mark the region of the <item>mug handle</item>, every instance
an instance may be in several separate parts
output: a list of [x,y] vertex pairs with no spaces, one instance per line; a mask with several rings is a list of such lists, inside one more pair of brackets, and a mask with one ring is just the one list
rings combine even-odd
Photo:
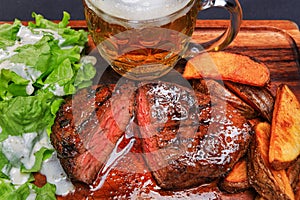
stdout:
[[242,20],[242,10],[240,5],[238,1],[236,0],[209,0],[205,2],[200,11],[215,7],[219,7],[224,8],[230,13],[230,23],[228,28],[227,29],[223,34],[216,38],[207,42],[199,44],[191,42],[190,42],[189,46],[185,55],[186,58],[193,57],[198,54],[204,51],[219,51],[227,47],[234,39],[237,35],[239,31]]

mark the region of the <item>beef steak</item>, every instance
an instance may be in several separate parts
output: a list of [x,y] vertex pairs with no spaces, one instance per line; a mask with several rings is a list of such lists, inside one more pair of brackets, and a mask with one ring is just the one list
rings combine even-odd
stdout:
[[137,96],[137,119],[141,136],[145,159],[154,176],[159,186],[165,189],[180,189],[198,185],[205,182],[211,178],[216,178],[228,172],[233,166],[246,152],[250,139],[252,129],[244,117],[239,114],[235,109],[226,102],[222,101],[214,101],[207,95],[177,85],[164,83],[158,83],[156,84],[147,84],[140,87]]
[[[54,146],[57,150],[63,167],[70,177],[76,180],[91,184],[99,177],[99,173],[108,162],[114,149],[119,145],[118,141],[125,136],[129,126],[132,136],[136,141],[135,146],[139,145],[142,150],[133,152],[135,147],[130,151],[134,153],[142,153],[146,165],[159,186],[164,189],[181,189],[196,186],[227,173],[235,163],[244,155],[250,140],[252,130],[245,118],[226,102],[216,101],[207,92],[203,93],[197,90],[169,82],[142,83],[136,84],[128,81],[118,86],[112,85],[101,85],[79,91],[73,98],[68,98],[59,111],[52,130],[51,139]],[[132,122],[137,126],[131,127]],[[125,147],[118,147],[120,151]]]
[[[64,169],[73,180],[81,181],[88,184],[92,184],[100,170],[104,167],[118,141],[124,134],[126,127],[133,115],[134,91],[133,83],[129,82],[125,84],[117,87],[114,85],[100,85],[90,88],[81,90],[71,98],[67,98],[65,102],[59,110],[54,124],[52,128],[51,140],[54,147],[57,151],[62,165]],[[123,104],[125,100],[127,103]]]

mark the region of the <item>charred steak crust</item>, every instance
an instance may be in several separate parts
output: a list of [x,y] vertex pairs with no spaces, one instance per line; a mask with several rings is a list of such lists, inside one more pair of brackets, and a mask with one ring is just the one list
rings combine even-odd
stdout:
[[[221,176],[230,170],[233,166],[245,153],[248,147],[252,131],[251,127],[245,118],[226,102],[218,102],[209,96],[207,90],[203,93],[197,88],[192,89],[172,83],[163,82],[134,84],[130,81],[115,89],[116,85],[101,85],[82,90],[72,97],[67,98],[65,103],[61,106],[52,129],[51,140],[53,145],[57,151],[63,167],[72,179],[90,184],[94,181],[110,155],[119,138],[123,136],[125,128],[133,119],[138,126],[134,129],[134,134],[143,151],[143,155],[145,162],[159,186],[164,189],[181,189],[196,186]],[[137,153],[133,148],[131,153]]]
[[[51,141],[57,152],[64,170],[68,173],[69,177],[75,181],[80,181],[88,184],[92,184],[100,170],[104,165],[115,145],[117,141],[122,135],[133,113],[132,112],[134,102],[132,97],[134,92],[133,83],[127,83],[117,88],[115,85],[100,85],[82,90],[72,97],[68,97],[58,112],[55,122],[52,128]],[[128,100],[128,104],[123,104],[124,99]]]
[[172,84],[162,83],[144,85],[138,89],[137,106],[137,118],[140,129],[145,159],[150,169],[159,186],[165,189],[180,189],[198,185],[205,182],[211,178],[216,178],[228,172],[233,166],[245,153],[249,144],[252,129],[245,118],[238,113],[235,109],[226,102],[217,102],[207,101],[210,97],[187,88]]

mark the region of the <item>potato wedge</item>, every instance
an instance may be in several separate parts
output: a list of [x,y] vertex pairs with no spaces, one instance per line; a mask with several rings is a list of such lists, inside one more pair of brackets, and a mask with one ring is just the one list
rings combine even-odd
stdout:
[[243,191],[244,191],[250,188],[250,185],[248,180],[247,169],[247,161],[244,159],[242,159],[235,164],[233,168],[230,172],[220,183],[220,185],[221,189],[222,189],[229,193],[237,193]]
[[261,196],[267,199],[286,200],[295,200],[294,194],[285,170],[274,170],[270,165],[268,156],[270,141],[270,134],[271,128],[270,124],[266,122],[263,122],[256,125],[254,129],[255,133],[253,140],[250,146],[248,158],[248,174],[250,185],[252,185],[259,194]]
[[273,113],[274,102],[275,102],[274,98],[267,88],[263,87],[257,87],[226,81],[224,83],[227,88],[234,93],[244,101],[251,106],[260,113],[262,117],[270,122],[271,122]]
[[[295,193],[295,200],[300,200],[300,182],[299,180],[296,186]],[[299,174],[299,178],[300,180],[300,176]]]
[[232,53],[221,51],[219,52],[202,53],[188,61],[184,70],[183,77],[187,79],[202,78],[210,78],[220,80],[227,80],[244,84],[252,85],[257,86],[265,86],[269,82],[270,78],[270,73],[268,68],[265,64],[257,62],[250,58],[250,57]]
[[259,195],[257,196],[256,196],[255,200],[269,200]]
[[212,79],[204,81],[206,84],[210,94],[213,96],[211,97],[216,97],[221,100],[224,101],[228,102],[230,104],[235,108],[244,116],[248,119],[252,119],[258,116],[258,112],[252,107],[243,101],[233,93],[226,88],[221,84],[214,80],[210,80]]
[[280,85],[278,89],[276,98],[274,108],[270,141],[269,161],[274,168],[278,170],[285,169],[295,161],[300,154],[300,104],[296,97],[287,85]]
[[286,172],[288,177],[290,181],[290,183],[294,191],[296,191],[298,183],[299,185],[300,183],[300,156],[291,166],[287,168]]

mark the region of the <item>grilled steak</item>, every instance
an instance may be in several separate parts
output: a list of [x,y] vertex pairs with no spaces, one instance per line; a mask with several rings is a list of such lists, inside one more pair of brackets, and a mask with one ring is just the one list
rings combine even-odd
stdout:
[[134,100],[133,98],[134,88],[132,83],[127,83],[117,88],[113,85],[100,85],[96,87],[88,89],[83,89],[71,98],[66,99],[65,103],[58,112],[55,122],[52,128],[51,140],[54,147],[57,151],[62,165],[64,169],[72,179],[84,182],[88,184],[92,184],[100,170],[103,168],[111,153],[115,147],[118,141],[124,134],[126,127],[132,116]]
[[228,172],[233,166],[245,153],[249,143],[251,134],[251,126],[247,123],[246,119],[242,116],[231,106],[227,102],[215,100],[208,95],[202,94],[177,85],[163,83],[143,85],[138,91],[137,104],[137,118],[140,129],[145,159],[154,176],[159,186],[165,189],[180,189],[198,185],[205,182],[211,178],[215,178]]
[[[113,85],[106,86],[102,85],[89,89],[85,89],[74,95],[73,99],[69,98],[59,111],[52,130],[51,140],[59,155],[62,165],[71,178],[90,184],[101,175],[103,167],[109,163],[116,145],[121,152],[126,146],[119,145],[119,140],[125,136],[129,127],[131,136],[135,141],[135,146],[126,152],[141,153],[136,147],[142,148],[142,155],[145,161],[144,166],[149,170],[159,186],[164,189],[181,189],[196,186],[227,173],[235,163],[245,154],[251,135],[251,128],[244,117],[226,102],[216,100],[206,93],[179,85],[165,82],[147,83],[141,83],[136,86],[132,83],[127,82],[117,87]],[[133,129],[132,123],[135,125]]]

